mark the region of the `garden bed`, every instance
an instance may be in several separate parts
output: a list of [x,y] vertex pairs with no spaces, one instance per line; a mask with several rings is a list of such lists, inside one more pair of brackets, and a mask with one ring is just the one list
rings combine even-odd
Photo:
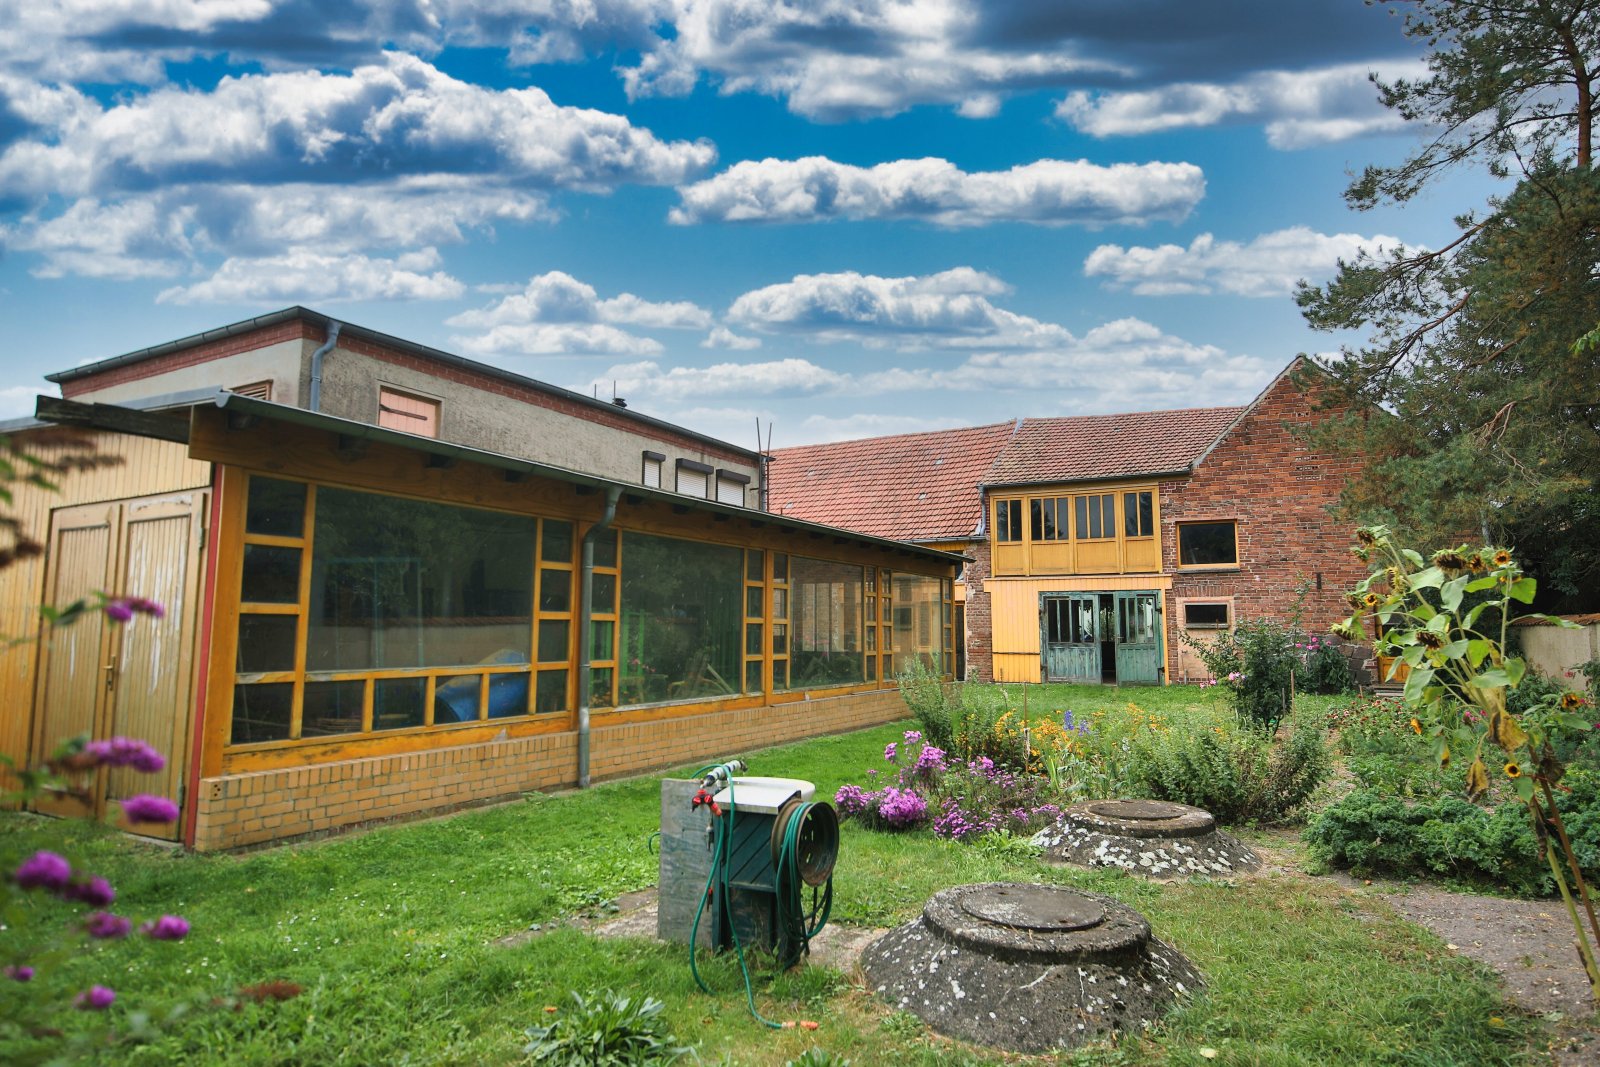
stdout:
[[[0,853],[11,856],[62,844],[115,882],[130,912],[181,909],[195,929],[182,946],[110,941],[42,971],[24,992],[42,1005],[65,1005],[75,990],[112,976],[120,997],[107,1017],[44,1008],[38,1021],[70,1032],[107,1020],[126,1033],[132,1010],[147,1012],[154,1022],[146,1040],[96,1051],[105,1063],[511,1063],[520,1061],[525,1029],[565,1010],[568,993],[611,989],[660,997],[667,1025],[705,1061],[781,1065],[816,1046],[863,1065],[1002,1063],[1016,1060],[955,1044],[881,1004],[836,969],[813,966],[774,978],[758,965],[757,1005],[770,1018],[817,1022],[818,1029],[769,1031],[746,1014],[736,964],[702,958],[702,972],[719,996],[697,991],[682,949],[640,938],[602,939],[560,921],[654,882],[656,861],[647,844],[658,814],[658,779],[642,779],[339,839],[241,856],[181,855],[150,848],[90,825],[0,814]],[[1201,1062],[1202,1049],[1217,1050],[1219,1062],[1325,1063],[1442,1062],[1509,1063],[1521,1057],[1536,1023],[1504,1005],[1489,974],[1443,951],[1434,937],[1393,915],[1367,916],[1341,886],[1290,871],[1242,881],[1174,885],[1047,867],[1016,837],[950,841],[932,833],[884,834],[845,824],[832,921],[842,926],[887,927],[909,920],[940,888],[987,881],[1029,881],[1071,886],[1116,897],[1147,916],[1158,935],[1181,949],[1208,978],[1208,990],[1151,1033],[1125,1037],[1115,1055],[1124,1063]],[[909,723],[747,755],[753,772],[808,778],[828,797],[876,763]],[[1203,691],[1031,688],[1029,706],[1122,715],[1129,701],[1171,721],[1211,707]],[[258,1002],[238,990],[272,979],[300,987],[292,999]],[[9,1062],[58,1042],[10,1035],[0,1041],[0,1059]],[[510,948],[498,943],[535,923],[558,928]],[[36,896],[27,906],[66,914],[67,906]]]

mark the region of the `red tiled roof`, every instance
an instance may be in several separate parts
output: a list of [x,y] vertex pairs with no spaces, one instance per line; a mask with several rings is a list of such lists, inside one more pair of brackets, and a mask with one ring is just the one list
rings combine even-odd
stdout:
[[1246,410],[1242,407],[1219,407],[1093,416],[1025,419],[982,480],[990,485],[1018,485],[1151,475],[1185,470]]
[[973,536],[981,517],[981,496],[977,487],[1016,426],[1010,421],[986,426],[890,436],[775,450],[769,472],[769,505],[772,511],[887,538],[917,541],[957,540]]

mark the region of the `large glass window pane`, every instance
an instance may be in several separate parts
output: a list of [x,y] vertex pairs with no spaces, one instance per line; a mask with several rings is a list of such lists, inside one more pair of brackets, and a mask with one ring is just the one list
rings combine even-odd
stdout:
[[358,492],[319,488],[308,624],[308,670],[354,670],[527,662],[530,644],[535,520],[529,517]]
[[566,620],[556,619],[540,620],[538,634],[538,650],[537,655],[539,662],[566,662],[569,658],[568,629],[569,624]]
[[544,562],[571,563],[573,552],[573,536],[571,523],[565,521],[546,519],[543,524],[541,554]]
[[751,694],[758,694],[762,692],[762,660],[748,660],[745,664],[745,692]]
[[762,587],[753,585],[746,588],[746,617],[757,618],[762,618]]
[[597,535],[594,544],[593,561],[595,566],[608,568],[617,566],[617,540],[618,532],[613,528],[608,528]]
[[490,674],[488,698],[488,718],[497,718],[528,715],[528,696],[529,674],[525,673]]
[[622,645],[664,689],[659,699],[675,700],[737,693],[742,665],[745,560],[740,549],[628,532],[625,550],[621,594]]
[[567,710],[567,670],[540,671],[537,679],[536,702],[536,712],[542,714]]
[[610,660],[614,658],[614,623],[609,620],[591,620],[591,640],[590,647],[592,660]]
[[253,475],[250,479],[246,509],[246,533],[288,537],[303,536],[307,487],[304,483],[282,481]]
[[605,708],[613,706],[612,687],[613,670],[609,667],[603,668],[591,668],[590,675],[590,706],[596,708]]
[[790,595],[790,629],[791,687],[814,688],[857,683],[863,679],[863,568],[796,556],[791,562]]
[[297,617],[292,615],[266,615],[244,614],[240,616],[236,671],[242,673],[293,671],[295,664]]
[[422,727],[425,722],[426,677],[378,679],[374,681],[373,730],[383,730]]
[[235,685],[234,690],[231,731],[231,743],[238,744],[282,740],[289,738],[292,718],[293,683],[268,683],[252,685]]
[[942,670],[942,637],[944,625],[944,602],[942,596],[942,582],[938,578],[896,573],[894,577],[893,652],[902,666],[910,660],[903,658],[915,654],[927,665]]
[[568,570],[544,568],[540,574],[540,592],[539,609],[544,612],[567,612],[572,610],[572,598],[571,593],[573,572]]
[[1090,536],[1088,498],[1080,496],[1074,498],[1076,523],[1075,528],[1077,538],[1082,539]]
[[301,737],[306,738],[360,732],[365,683],[360,681],[342,681],[338,682],[306,682],[303,700]]
[[597,613],[610,614],[615,610],[617,585],[617,575],[596,572],[593,576],[593,591],[592,610]]
[[481,675],[473,674],[439,679],[435,690],[434,711],[434,724],[469,722],[478,719],[481,691]]
[[748,581],[759,582],[764,580],[764,559],[762,550],[747,550],[746,555],[746,576]]
[[302,550],[298,548],[246,544],[244,548],[241,589],[241,601],[247,603],[297,603],[299,599],[300,570]]

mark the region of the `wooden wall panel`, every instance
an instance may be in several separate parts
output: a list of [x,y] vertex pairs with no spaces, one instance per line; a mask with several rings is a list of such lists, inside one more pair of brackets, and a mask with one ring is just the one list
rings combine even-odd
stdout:
[[[203,487],[210,482],[210,464],[189,459],[187,448],[182,444],[93,431],[78,436],[93,443],[100,455],[117,459],[116,465],[56,476],[57,492],[26,485],[13,486],[14,500],[9,510],[33,539],[43,542],[48,534],[51,511],[55,508],[141,496],[170,490]],[[0,635],[6,642],[0,653],[0,753],[25,759],[29,747],[37,660],[38,606],[44,599],[45,568],[43,559],[31,557],[0,571]],[[63,430],[24,430],[13,436],[44,458],[53,459],[68,455],[68,449],[59,443]]]

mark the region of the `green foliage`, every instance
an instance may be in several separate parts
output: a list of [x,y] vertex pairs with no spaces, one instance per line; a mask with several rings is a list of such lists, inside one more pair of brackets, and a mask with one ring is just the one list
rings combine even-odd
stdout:
[[1575,669],[1586,678],[1589,700],[1600,706],[1600,657],[1589,659]]
[[812,1047],[797,1057],[786,1061],[785,1067],[851,1067],[851,1060],[817,1047]]
[[1219,685],[1225,687],[1239,716],[1268,728],[1285,717],[1293,690],[1321,694],[1348,692],[1354,685],[1346,657],[1333,642],[1318,635],[1305,635],[1289,624],[1272,618],[1240,621],[1233,631],[1220,633],[1215,639],[1199,642],[1185,638]]
[[531,1027],[525,1032],[532,1039],[523,1051],[533,1063],[555,1067],[650,1067],[675,1063],[693,1050],[677,1043],[661,1018],[664,1003],[650,996],[635,998],[609,991],[587,996],[572,993],[573,1008],[548,1025]]
[[[1487,809],[1450,794],[1409,800],[1375,788],[1359,788],[1315,816],[1303,835],[1316,859],[1332,867],[1347,867],[1361,874],[1382,873],[1405,876],[1448,876],[1526,896],[1551,896],[1557,891],[1550,868],[1545,862],[1524,809],[1514,802]],[[1567,777],[1568,792],[1560,793],[1558,802],[1581,867],[1591,874],[1600,871],[1600,776],[1576,770]]]
[[1222,823],[1278,824],[1295,817],[1331,772],[1331,759],[1320,723],[1305,721],[1295,723],[1281,741],[1252,729],[1229,729],[1220,725],[1200,730],[1167,730],[1143,735],[1133,744],[1128,774],[1139,795],[1193,805],[1209,811]]
[[928,743],[947,750],[951,748],[954,725],[963,705],[963,684],[943,681],[937,662],[928,665],[921,657],[910,657],[896,676],[902,697]]

